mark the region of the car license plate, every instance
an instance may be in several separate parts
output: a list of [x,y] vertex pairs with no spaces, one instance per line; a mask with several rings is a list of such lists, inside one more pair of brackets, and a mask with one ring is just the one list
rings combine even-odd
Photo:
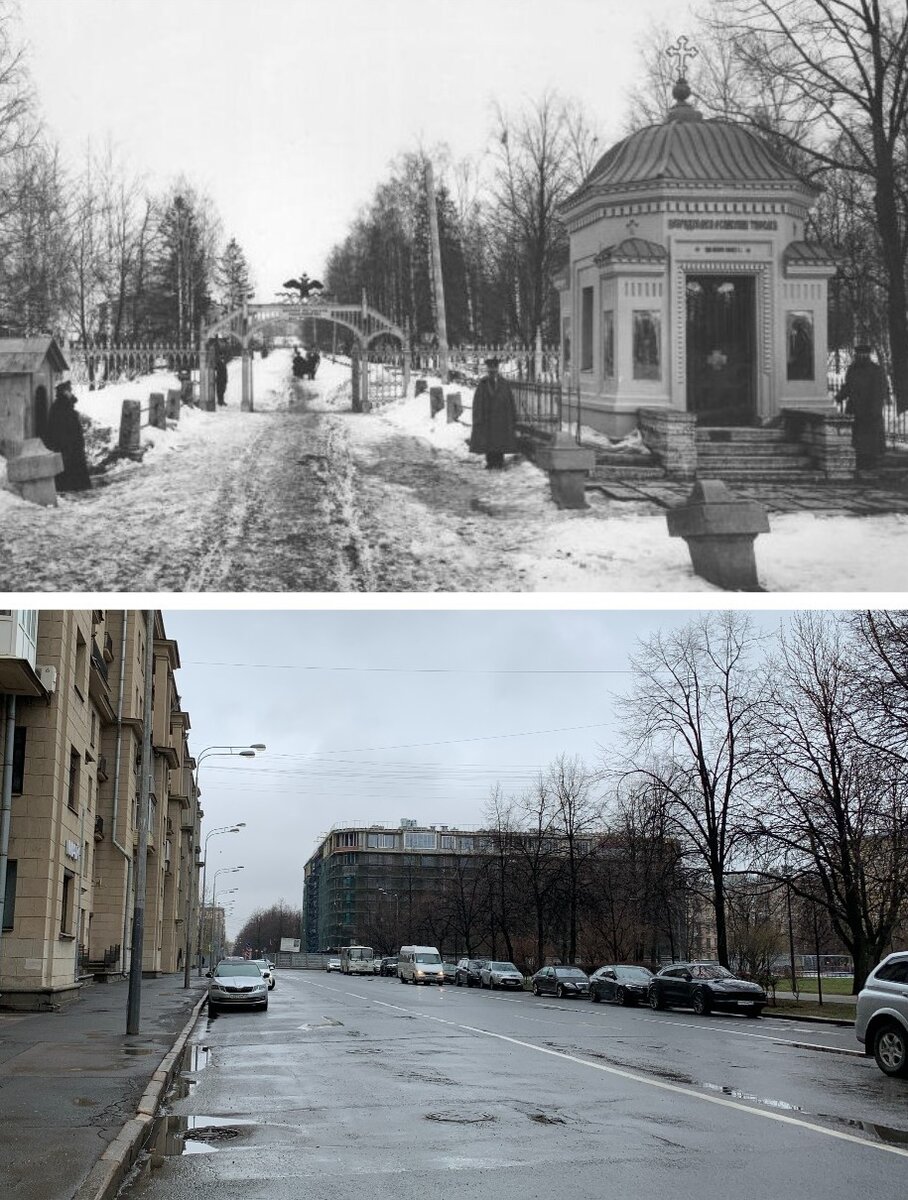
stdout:
[[744,1007],[749,1007],[754,1005],[756,1001],[747,1000],[739,1001],[739,1004]]

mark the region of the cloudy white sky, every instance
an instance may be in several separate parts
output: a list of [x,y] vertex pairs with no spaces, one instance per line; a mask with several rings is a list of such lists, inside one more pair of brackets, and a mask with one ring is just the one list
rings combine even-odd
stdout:
[[[243,832],[212,837],[209,846],[208,887],[217,869],[243,865],[243,871],[218,876],[218,893],[237,885],[236,904],[227,928],[234,935],[251,912],[281,900],[299,907],[304,864],[330,826],[350,822],[398,824],[401,817],[466,828],[480,823],[491,786],[516,794],[560,754],[575,755],[594,767],[619,735],[612,697],[629,687],[628,658],[639,637],[686,622],[690,611],[372,611],[361,609],[329,611],[163,611],[167,634],[178,642],[182,666],[176,675],[183,703],[191,718],[191,748],[197,757],[207,746],[240,747],[262,741],[268,748],[254,759],[209,754],[199,769],[205,832],[245,820]],[[763,628],[777,629],[781,613],[766,610],[753,618]]]
[[228,234],[237,237],[253,266],[260,299],[267,299],[289,274],[321,272],[329,248],[340,239],[399,153],[447,142],[456,158],[482,155],[491,126],[493,102],[514,111],[549,88],[582,101],[606,141],[620,134],[627,92],[639,67],[638,48],[653,20],[664,21],[678,35],[690,26],[683,0],[558,0],[277,0],[20,0],[21,18],[43,114],[67,155],[76,162],[89,142],[98,147],[109,138],[137,172],[157,188],[184,172],[214,199]]

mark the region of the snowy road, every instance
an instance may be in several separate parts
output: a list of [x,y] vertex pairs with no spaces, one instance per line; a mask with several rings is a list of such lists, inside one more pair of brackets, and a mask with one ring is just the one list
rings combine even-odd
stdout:
[[[349,367],[323,360],[316,384],[290,384],[289,350],[255,360],[254,413],[239,412],[239,370],[232,367],[227,407],[213,414],[184,409],[179,423],[164,431],[143,429],[143,460],[118,464],[91,493],[62,496],[56,508],[37,508],[0,485],[0,592],[206,593],[469,592],[529,593],[704,592],[717,590],[693,573],[685,543],[667,536],[665,514],[646,504],[610,502],[591,492],[588,511],[559,511],[551,499],[545,474],[517,459],[502,473],[484,471],[482,460],[466,451],[471,393],[464,388],[465,424],[431,417],[427,396],[412,396],[365,415],[351,412]],[[756,554],[761,584],[772,592],[898,592],[908,589],[908,518],[899,514],[859,517],[847,514],[801,512],[772,515],[772,532],[757,539]],[[115,443],[120,404],[168,386],[166,376],[80,395],[79,408],[93,419],[97,445]]]

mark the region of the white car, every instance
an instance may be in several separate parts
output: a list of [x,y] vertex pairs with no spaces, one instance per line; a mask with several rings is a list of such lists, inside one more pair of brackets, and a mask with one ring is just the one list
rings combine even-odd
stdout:
[[276,985],[276,981],[274,977],[272,965],[267,959],[257,959],[252,961],[260,968],[263,977],[267,982],[269,990],[273,990]]
[[342,970],[341,965],[341,961],[339,957],[329,957],[325,963],[325,969],[327,972],[336,971],[340,972]]
[[265,1011],[268,1007],[268,986],[256,964],[250,960],[237,963],[222,961],[209,973],[208,994],[208,1014],[213,1015],[223,1008],[250,1005],[260,1006]]
[[908,951],[900,951],[889,955],[872,970],[857,998],[855,1029],[856,1038],[864,1047],[865,1054],[873,1055],[880,1069],[889,1076],[908,1076]]
[[480,987],[492,989],[499,988],[508,988],[516,990],[522,990],[524,986],[524,976],[512,962],[490,961],[483,966],[480,971]]

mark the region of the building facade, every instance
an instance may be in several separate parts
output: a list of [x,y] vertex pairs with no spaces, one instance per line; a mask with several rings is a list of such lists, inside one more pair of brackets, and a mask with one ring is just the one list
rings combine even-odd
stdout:
[[[152,750],[142,971],[155,975],[182,969],[198,918],[197,882],[200,810],[188,740],[190,719],[181,706],[174,673],[180,662],[176,643],[166,637],[160,612],[150,620],[145,612],[96,610],[0,611],[0,701],[5,735],[1,742],[5,827],[0,823],[0,883],[5,875],[0,953],[0,1005],[27,1008],[57,1006],[77,997],[81,988],[96,977],[127,972],[130,967],[145,728],[150,721]],[[151,713],[145,713],[147,645],[152,638],[153,678]]]
[[824,248],[805,239],[807,219],[819,193],[765,142],[735,122],[707,119],[689,102],[690,88],[681,78],[674,87],[675,103],[664,122],[638,131],[608,150],[560,211],[570,237],[569,259],[554,279],[560,292],[563,351],[566,375],[579,391],[585,421],[617,437],[638,426],[640,410],[687,414],[704,426],[767,425],[788,408],[818,412],[832,411],[827,394],[827,283],[836,270]]

